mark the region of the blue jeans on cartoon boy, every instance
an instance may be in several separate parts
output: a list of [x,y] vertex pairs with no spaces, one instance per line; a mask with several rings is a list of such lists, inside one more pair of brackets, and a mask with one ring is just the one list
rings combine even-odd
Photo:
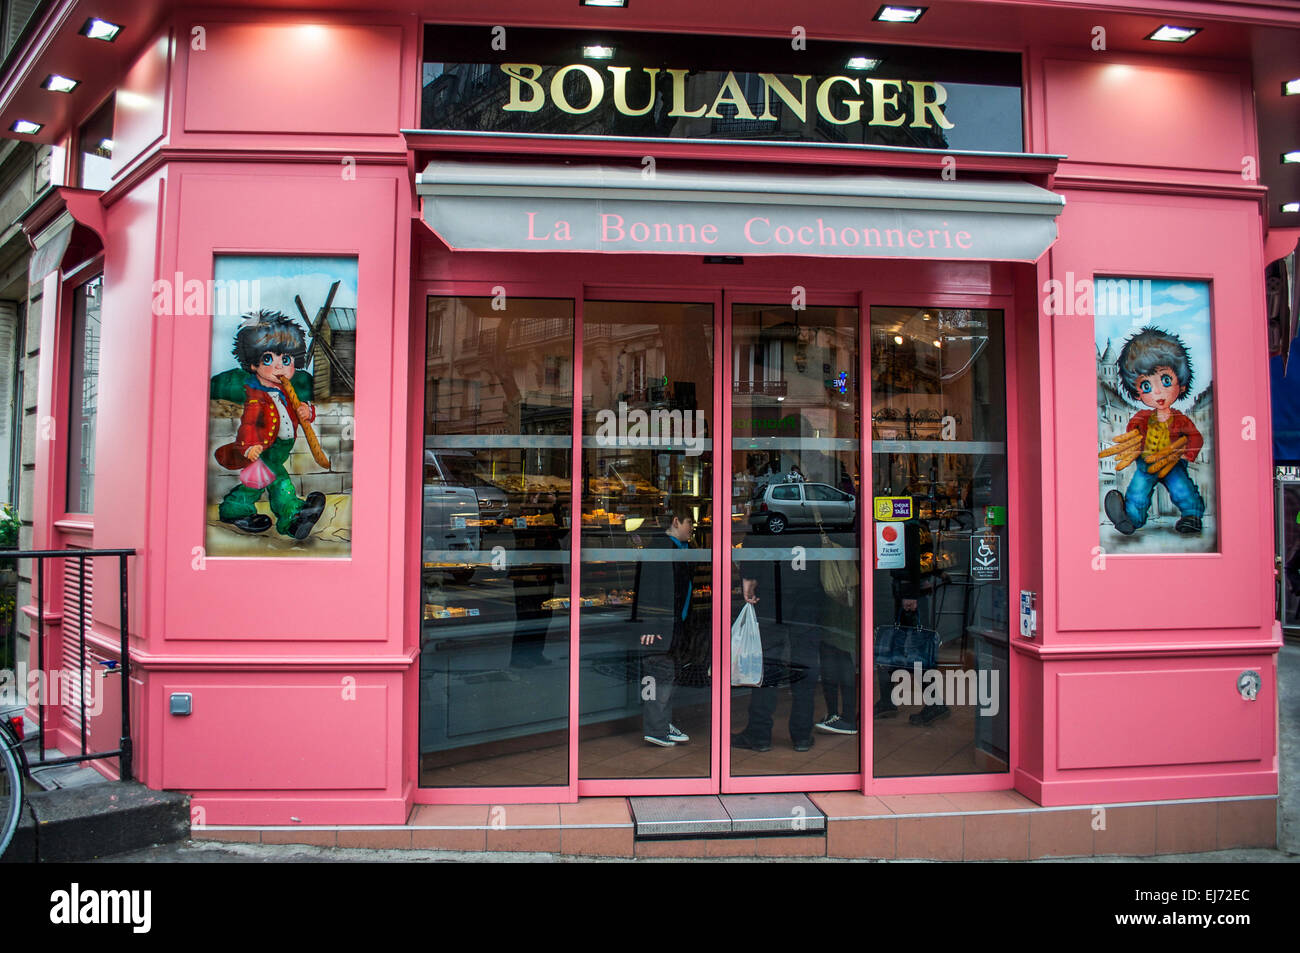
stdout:
[[1145,525],[1152,494],[1157,483],[1164,483],[1172,501],[1184,517],[1202,518],[1205,510],[1204,500],[1189,475],[1186,460],[1180,459],[1169,473],[1162,478],[1148,472],[1144,466],[1139,466],[1130,481],[1124,494],[1125,512],[1135,529]]

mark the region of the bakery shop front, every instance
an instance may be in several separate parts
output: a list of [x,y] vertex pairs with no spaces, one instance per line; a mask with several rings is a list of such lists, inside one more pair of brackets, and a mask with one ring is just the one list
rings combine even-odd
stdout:
[[[881,22],[847,34],[848,4],[832,4],[796,30],[762,13],[725,28],[700,12],[666,26],[649,11],[575,8],[506,26],[400,11],[318,15],[232,9],[202,21],[179,9],[146,26],[128,67],[103,66],[102,93],[116,88],[108,188],[61,190],[103,242],[98,414],[114,434],[91,445],[100,510],[66,493],[67,450],[56,439],[33,520],[44,544],[137,548],[132,668],[140,780],[191,794],[207,825],[404,824],[416,804],[570,803],[581,797],[844,790],[881,795],[1016,790],[1043,806],[1276,795],[1276,629],[1269,619],[1268,409],[1263,295],[1265,189],[1242,179],[1239,156],[1255,154],[1249,49],[1145,46],[1138,15],[1107,15],[1115,45],[1104,57],[1040,10],[1029,30],[936,1],[913,31]],[[53,305],[42,355],[78,348],[85,269],[42,279]],[[39,40],[51,71],[71,71],[82,46],[54,34]],[[231,598],[256,591],[279,601],[267,617],[231,618]],[[107,595],[90,637],[110,657],[116,640]],[[1193,104],[1215,131],[1146,104]],[[36,413],[64,414],[60,382]],[[52,135],[76,136],[76,121],[49,116]],[[154,415],[131,412],[145,384]]]

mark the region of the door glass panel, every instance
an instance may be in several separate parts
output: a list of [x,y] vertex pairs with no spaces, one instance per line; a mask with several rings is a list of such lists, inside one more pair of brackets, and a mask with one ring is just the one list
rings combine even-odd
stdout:
[[580,778],[708,778],[711,773],[712,538],[713,312],[712,305],[641,302],[588,301],[584,303],[580,609]]
[[1008,769],[1009,730],[1006,401],[1003,312],[992,310],[876,307],[871,312],[873,495],[910,498],[910,518],[877,522],[873,617],[875,626],[874,771],[875,777],[1002,772]]
[[732,309],[732,539],[730,621],[737,619],[749,596],[753,597],[763,655],[761,684],[731,688],[732,776],[859,773],[860,769],[860,547],[857,510],[860,496],[858,310],[853,308],[735,305]]
[[510,298],[505,310],[496,310],[490,297],[429,297],[427,318],[423,469],[420,703],[420,785],[425,786],[563,785],[568,783],[569,667],[569,586],[574,319],[572,301]]

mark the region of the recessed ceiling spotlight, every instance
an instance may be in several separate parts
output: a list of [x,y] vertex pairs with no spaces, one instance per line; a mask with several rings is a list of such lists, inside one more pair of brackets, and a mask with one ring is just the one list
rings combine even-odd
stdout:
[[70,93],[79,85],[79,81],[57,74],[50,74],[42,84],[42,88],[51,91],[66,93]]
[[880,66],[882,60],[878,58],[872,58],[861,56],[856,56],[848,59],[846,66],[847,69],[860,70],[868,71],[873,70]]
[[878,10],[873,19],[880,22],[913,23],[918,21],[928,8],[924,7],[885,5]]
[[627,7],[627,0],[579,0],[580,6],[601,7],[608,7],[623,8]]
[[19,134],[28,135],[33,135],[38,132],[43,127],[43,123],[38,123],[23,119],[19,119],[14,122],[11,127],[11,131]]
[[81,27],[80,34],[89,38],[111,42],[115,39],[121,30],[121,26],[99,18],[91,18]]
[[1192,28],[1166,24],[1161,26],[1144,39],[1165,42],[1185,42],[1200,32],[1202,28]]
[[1296,78],[1283,83],[1283,95],[1300,95],[1300,78]]
[[1295,213],[1300,212],[1300,202],[1289,202],[1291,203],[1286,203],[1281,206],[1281,211],[1285,213]]
[[582,47],[582,54],[585,59],[611,59],[615,52],[613,47],[596,45],[591,45]]
[[1293,150],[1282,155],[1281,160],[1284,163],[1300,163],[1300,150]]

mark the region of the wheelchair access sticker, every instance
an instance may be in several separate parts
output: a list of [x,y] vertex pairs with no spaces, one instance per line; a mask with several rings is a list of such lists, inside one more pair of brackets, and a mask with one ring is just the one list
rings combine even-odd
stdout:
[[1001,577],[1001,568],[1000,537],[992,535],[972,535],[970,539],[971,555],[970,565],[972,582],[982,582],[999,581]]

